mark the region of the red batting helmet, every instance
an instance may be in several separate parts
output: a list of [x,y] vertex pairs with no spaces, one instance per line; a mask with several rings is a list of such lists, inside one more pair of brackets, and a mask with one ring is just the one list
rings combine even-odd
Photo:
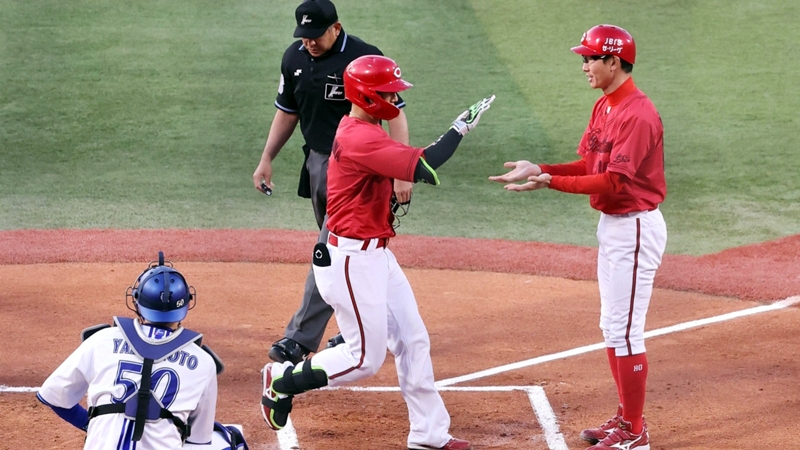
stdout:
[[346,68],[344,74],[344,87],[346,99],[363,109],[367,113],[377,118],[390,121],[399,115],[399,109],[393,104],[381,98],[380,92],[397,93],[413,86],[401,78],[401,71],[397,64],[391,59],[383,56],[367,55],[353,60]]
[[571,48],[572,51],[583,56],[590,56],[613,55],[631,64],[635,64],[636,48],[632,35],[624,29],[613,25],[603,24],[593,27],[584,33],[581,41],[581,45]]

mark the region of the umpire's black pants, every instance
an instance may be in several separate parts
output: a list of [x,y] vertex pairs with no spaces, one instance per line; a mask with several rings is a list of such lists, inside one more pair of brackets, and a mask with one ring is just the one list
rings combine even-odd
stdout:
[[[303,298],[300,306],[287,326],[285,330],[284,336],[293,340],[314,352],[318,350],[328,323],[333,314],[333,310],[322,298],[316,286],[313,270],[310,269],[306,280]],[[306,167],[309,173],[312,205],[318,226],[321,230],[318,237],[318,242],[327,242],[328,235],[326,210],[327,200],[327,173],[329,156],[318,153],[312,150],[306,162]],[[312,253],[312,247],[309,247],[309,259]]]

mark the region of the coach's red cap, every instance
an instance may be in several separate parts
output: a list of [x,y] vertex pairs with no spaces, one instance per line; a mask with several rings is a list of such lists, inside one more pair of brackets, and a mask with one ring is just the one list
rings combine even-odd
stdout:
[[338,17],[336,9],[333,3],[328,0],[306,0],[297,7],[295,13],[297,25],[294,33],[294,37],[312,39],[316,39],[323,35],[330,26],[338,22]]

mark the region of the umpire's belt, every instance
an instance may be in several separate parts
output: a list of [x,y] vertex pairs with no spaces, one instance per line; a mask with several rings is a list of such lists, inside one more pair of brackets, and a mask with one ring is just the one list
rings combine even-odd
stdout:
[[343,250],[363,250],[361,251],[373,250],[377,248],[386,248],[389,238],[375,238],[363,240],[359,239],[354,239],[336,236],[332,233],[329,233],[328,242],[332,246],[337,247]]

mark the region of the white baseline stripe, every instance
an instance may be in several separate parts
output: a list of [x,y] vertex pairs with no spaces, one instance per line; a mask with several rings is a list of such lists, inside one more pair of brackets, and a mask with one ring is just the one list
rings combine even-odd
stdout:
[[543,388],[538,386],[527,389],[528,396],[533,408],[539,423],[543,430],[547,444],[550,450],[569,450],[568,447],[560,430],[554,413],[548,400]]
[[[542,356],[465,375],[439,381],[435,383],[438,388],[446,386],[478,379],[555,360],[577,355],[605,348],[605,344],[601,342],[553,354]],[[769,305],[765,305],[703,319],[688,322],[647,332],[643,335],[648,338],[671,333],[705,325],[729,320],[755,314],[782,309],[800,302],[800,296],[794,296]]]
[[31,393],[36,392],[41,388],[37,387],[15,387],[3,385],[0,385],[0,393]]
[[[555,414],[543,388],[539,386],[477,386],[461,387],[445,386],[438,389],[440,391],[471,392],[500,392],[523,391],[527,394],[536,417],[542,429],[549,450],[569,450],[562,433],[560,431]],[[398,392],[400,387],[371,387],[344,386],[340,387],[327,387],[323,390],[347,390],[359,392]]]
[[712,317],[704,319],[700,319],[655,330],[645,333],[645,338],[659,336],[710,324],[721,322],[750,315],[782,309],[800,302],[800,296],[795,296],[769,305],[765,305]]
[[282,429],[276,433],[279,443],[280,448],[284,450],[300,449],[298,438],[290,418],[288,418],[286,424],[283,429]]
[[[442,392],[498,392],[527,391],[538,386],[466,386],[462,387],[456,386],[443,386],[436,389]],[[318,390],[324,391],[326,390],[333,391],[344,390],[358,392],[400,392],[399,386],[376,386],[372,387],[352,386],[341,386],[339,387],[326,387]],[[0,392],[35,392],[40,388],[19,388],[0,385]],[[292,426],[290,418],[284,430]]]
[[[442,387],[437,389],[438,391],[467,392],[499,392],[522,391],[529,391],[534,386],[469,386],[467,387]],[[338,387],[326,387],[319,390],[346,390],[358,392],[400,392],[400,388],[396,386],[376,387],[342,386]]]

